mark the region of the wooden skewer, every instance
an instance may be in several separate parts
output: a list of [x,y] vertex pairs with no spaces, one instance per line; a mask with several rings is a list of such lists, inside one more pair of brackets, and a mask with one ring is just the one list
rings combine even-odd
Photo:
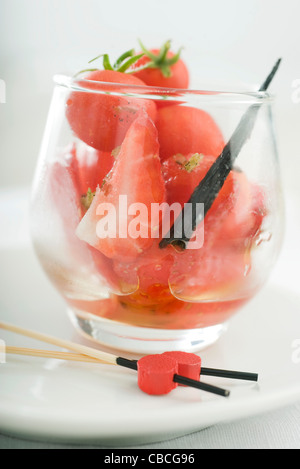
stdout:
[[23,347],[6,346],[4,351],[8,354],[20,355],[36,357],[48,358],[72,361],[86,362],[93,363],[98,363],[107,364],[107,362],[91,357],[76,353],[47,350],[27,348]]
[[91,347],[85,346],[71,341],[65,340],[42,333],[27,329],[22,328],[8,323],[0,322],[0,328],[41,341],[76,352],[96,359],[108,363],[116,365],[118,357],[112,354],[97,350]]
[[[50,335],[27,329],[4,322],[0,322],[0,328],[38,340],[57,346],[62,347],[95,359],[110,364],[123,366],[137,371],[137,361],[115,356],[115,355],[108,353],[70,341],[57,338]],[[195,380],[189,379],[185,377],[175,374],[173,380],[178,383],[183,383],[189,386],[226,397],[231,393],[227,390]]]

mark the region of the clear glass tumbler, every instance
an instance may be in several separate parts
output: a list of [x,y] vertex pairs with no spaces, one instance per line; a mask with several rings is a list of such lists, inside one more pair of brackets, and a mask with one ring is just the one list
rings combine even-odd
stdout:
[[[100,82],[56,75],[54,91],[33,185],[31,213],[32,238],[37,255],[44,270],[64,299],[73,324],[84,334],[102,344],[121,350],[143,353],[157,353],[170,350],[198,351],[215,342],[226,329],[229,321],[262,287],[270,274],[280,250],[283,227],[283,207],[278,160],[272,118],[273,97],[265,92],[218,92],[194,90],[179,90]],[[192,195],[224,149],[249,108],[257,109],[253,128],[236,155],[232,156],[225,176],[223,164],[216,176],[223,181],[218,190],[208,181],[205,194],[214,193],[207,211],[205,207],[206,200],[196,200],[202,210],[188,242],[163,242],[185,208],[191,205]]]

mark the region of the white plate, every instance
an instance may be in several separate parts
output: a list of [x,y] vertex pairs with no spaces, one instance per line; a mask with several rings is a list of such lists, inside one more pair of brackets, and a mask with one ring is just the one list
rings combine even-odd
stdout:
[[[228,399],[186,387],[178,387],[166,396],[148,396],[138,389],[136,372],[116,366],[67,362],[50,359],[34,358],[6,355],[6,363],[0,364],[0,432],[38,440],[88,443],[95,442],[112,445],[144,443],[168,439],[195,431],[214,424],[256,415],[285,405],[300,399],[300,295],[297,290],[298,283],[295,276],[299,261],[299,251],[284,251],[270,282],[253,301],[231,320],[228,332],[213,346],[201,353],[203,366],[259,372],[259,383],[254,383],[205,377],[205,381],[229,389],[231,393]],[[22,244],[7,247],[0,251],[1,281],[0,288],[0,318],[5,321],[68,339],[89,343],[74,331],[65,312],[64,304],[41,270],[32,250]],[[46,344],[0,330],[0,338],[8,345],[49,348]]]

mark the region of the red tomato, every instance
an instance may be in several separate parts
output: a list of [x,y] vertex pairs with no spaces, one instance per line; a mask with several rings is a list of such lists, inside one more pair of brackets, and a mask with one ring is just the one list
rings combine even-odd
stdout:
[[158,111],[156,123],[160,147],[160,156],[162,161],[171,156],[178,154],[187,155],[191,153],[200,153],[217,157],[222,151],[225,144],[221,131],[211,116],[206,112],[196,108],[177,105],[160,108]]
[[[77,235],[110,258],[123,260],[135,258],[154,243],[155,238],[151,234],[153,227],[151,217],[151,205],[155,203],[160,204],[165,200],[165,189],[161,171],[161,163],[158,155],[159,149],[156,127],[147,115],[140,115],[131,125],[121,146],[116,162],[105,183],[101,189],[97,189],[93,202],[77,229]],[[142,204],[144,212],[139,214],[127,212],[129,207],[140,210],[137,206],[132,204]],[[139,227],[134,225],[138,218],[140,220]],[[126,206],[120,206],[121,200],[125,201]],[[110,204],[106,210],[104,204]],[[134,233],[130,230],[136,228]],[[103,207],[103,212],[99,213]]]
[[[169,76],[164,75],[163,68],[167,62],[168,59],[172,59],[175,55],[172,51],[167,51],[166,60],[160,64],[154,62],[154,66],[135,72],[134,75],[150,86],[173,88],[187,89],[189,85],[189,71],[184,61],[179,58],[174,64],[169,67]],[[145,55],[135,63],[134,68],[140,67],[150,62],[152,59]],[[151,49],[150,52],[158,57],[160,51],[159,49]]]
[[[128,74],[111,70],[101,70],[91,72],[85,76],[85,80],[90,80],[82,82],[82,86],[92,92],[80,91],[72,91],[66,103],[66,115],[71,128],[77,137],[92,147],[101,151],[110,152],[121,144],[129,127],[143,109],[154,121],[156,116],[156,107],[153,101],[146,99],[138,98],[127,96],[119,96],[108,93],[120,90],[118,84],[125,85],[129,85],[146,86],[139,78]],[[106,86],[101,86],[100,82],[104,82]],[[107,83],[112,83],[108,87]]]

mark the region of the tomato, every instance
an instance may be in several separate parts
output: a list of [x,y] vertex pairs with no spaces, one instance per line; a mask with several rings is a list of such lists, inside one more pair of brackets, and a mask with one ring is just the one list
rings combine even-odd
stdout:
[[[121,146],[116,162],[101,189],[97,189],[93,202],[78,227],[77,235],[110,258],[123,260],[135,258],[152,245],[155,239],[151,232],[158,227],[159,220],[151,220],[151,207],[153,203],[160,204],[165,200],[165,189],[161,169],[161,165],[159,157],[159,148],[156,129],[151,119],[145,114],[141,114],[131,125]],[[129,214],[129,209],[134,211]]]
[[[158,95],[158,99],[154,99],[158,109],[167,106],[177,104],[181,101],[171,99],[181,94],[175,91],[177,89],[187,89],[189,85],[189,71],[185,63],[180,56],[180,49],[176,54],[170,50],[170,41],[168,41],[159,49],[147,49],[141,44],[143,56],[131,66],[131,72],[135,76],[139,78],[151,88],[151,95]],[[162,91],[160,88],[166,88]]]
[[175,105],[165,107],[158,109],[156,124],[158,131],[158,135],[160,147],[160,156],[162,161],[171,156],[178,154],[187,155],[191,153],[200,153],[217,157],[222,151],[225,144],[221,131],[215,121],[208,113],[203,110],[186,106]]
[[[152,62],[153,64],[151,67],[143,69],[134,73],[135,76],[139,78],[145,83],[150,86],[172,88],[187,89],[189,85],[189,71],[184,61],[180,57],[173,65],[168,66],[168,60],[176,58],[175,54],[171,51],[168,51],[165,59],[160,62],[159,59],[160,49],[150,49],[150,57],[145,55],[135,63],[134,68],[142,67]],[[157,59],[151,59],[151,55],[154,55]],[[167,73],[163,72],[167,69]]]
[[156,117],[156,107],[154,102],[149,99],[145,99],[128,96],[118,96],[109,93],[121,91],[119,85],[129,85],[146,86],[139,78],[132,75],[112,70],[96,70],[87,74],[82,82],[78,81],[80,86],[91,91],[72,91],[67,100],[66,105],[66,115],[71,128],[77,137],[90,146],[98,150],[106,152],[110,152],[121,144],[129,127],[143,109],[154,121]]

